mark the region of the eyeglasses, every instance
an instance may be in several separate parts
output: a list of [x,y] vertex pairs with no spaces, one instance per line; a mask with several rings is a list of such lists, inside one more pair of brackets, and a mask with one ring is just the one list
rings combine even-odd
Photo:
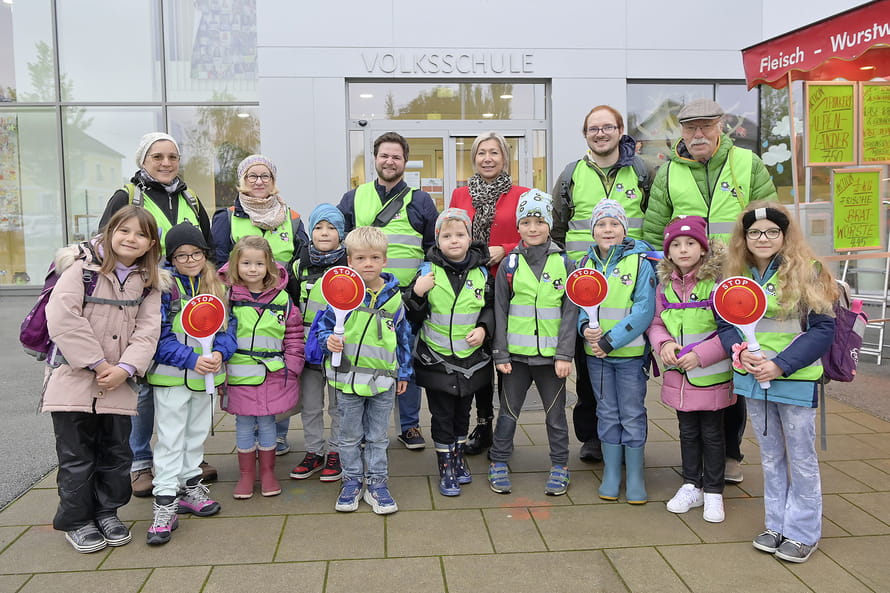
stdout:
[[150,154],[149,156],[154,162],[159,163],[166,159],[174,163],[180,161],[180,155],[176,154],[171,154],[165,155],[160,153]]
[[191,253],[174,255],[172,259],[177,263],[184,264],[192,260],[197,262],[205,259],[206,255],[204,251],[198,251]]
[[704,133],[712,131],[718,124],[720,122],[712,122],[704,124],[695,124],[691,122],[685,122],[681,124],[684,131],[691,132],[695,132],[696,130],[700,130]]
[[766,229],[767,230],[751,229],[746,231],[747,240],[757,241],[763,236],[770,240],[778,239],[782,235],[782,230],[777,227]]
[[248,174],[246,177],[247,181],[251,183],[255,183],[259,180],[265,183],[269,182],[272,178],[272,176],[268,174],[264,173],[259,175],[255,174]]
[[609,124],[602,126],[593,126],[587,127],[586,131],[588,135],[595,135],[601,132],[606,134],[610,134],[618,130],[618,126]]

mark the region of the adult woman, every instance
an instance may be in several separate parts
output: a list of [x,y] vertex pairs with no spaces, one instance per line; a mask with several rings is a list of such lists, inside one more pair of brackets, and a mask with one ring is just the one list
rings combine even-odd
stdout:
[[[136,152],[136,162],[139,169],[124,187],[117,190],[109,200],[100,221],[101,230],[116,212],[130,203],[142,207],[154,217],[160,234],[159,241],[163,251],[165,233],[180,222],[190,222],[199,227],[206,241],[210,244],[210,221],[202,204],[179,177],[179,171],[181,154],[178,144],[174,138],[162,132],[154,132],[143,135]],[[133,418],[130,442],[133,458],[131,469],[131,484],[135,496],[150,496],[153,485],[151,438],[154,425],[154,406],[153,393],[149,385],[141,385],[138,396],[137,415]],[[209,482],[217,478],[217,470],[202,462],[202,479]]]
[[[472,239],[488,245],[490,273],[495,274],[500,261],[520,242],[515,215],[520,195],[530,189],[513,184],[510,174],[510,152],[506,140],[498,133],[491,131],[482,134],[474,140],[471,150],[475,174],[469,178],[467,186],[458,188],[453,192],[450,207],[466,210],[472,221]],[[493,404],[493,389],[488,389],[476,393],[477,425],[470,435],[465,448],[467,454],[478,454],[491,445],[492,439]]]
[[[275,260],[287,269],[295,254],[299,253],[301,245],[309,243],[300,215],[289,207],[280,196],[276,183],[278,169],[271,160],[261,154],[253,154],[242,160],[237,169],[239,194],[235,199],[233,206],[220,209],[214,214],[212,229],[213,245],[216,261],[220,264],[227,261],[232,248],[242,238],[248,236],[261,236],[269,242]],[[289,415],[277,421],[277,434],[276,455],[285,455],[290,449],[286,438],[289,427]],[[298,295],[292,295],[296,302]]]

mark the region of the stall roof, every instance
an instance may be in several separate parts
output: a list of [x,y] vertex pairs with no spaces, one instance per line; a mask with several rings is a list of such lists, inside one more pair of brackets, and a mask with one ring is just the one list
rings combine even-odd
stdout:
[[890,78],[890,0],[876,0],[762,42],[742,50],[748,90],[762,83],[780,89],[787,85],[789,72],[792,80],[832,80],[840,77],[849,80],[871,80],[879,77]]

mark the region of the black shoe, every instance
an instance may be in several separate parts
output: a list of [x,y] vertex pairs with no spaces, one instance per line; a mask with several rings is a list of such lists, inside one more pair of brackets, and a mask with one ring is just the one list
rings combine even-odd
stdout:
[[603,461],[601,446],[601,442],[597,439],[593,440],[587,441],[581,447],[579,456],[582,461],[594,463],[601,462]]
[[97,526],[109,546],[121,546],[130,542],[132,538],[131,532],[120,520],[116,515],[107,515],[96,519]]
[[492,426],[493,418],[478,419],[478,423],[468,438],[464,448],[465,455],[477,455],[489,448],[492,444],[493,433]]

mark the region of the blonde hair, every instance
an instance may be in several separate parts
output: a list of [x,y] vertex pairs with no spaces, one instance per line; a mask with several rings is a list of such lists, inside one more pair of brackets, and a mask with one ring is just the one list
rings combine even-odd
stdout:
[[351,256],[355,250],[365,249],[382,253],[386,255],[388,247],[388,241],[386,236],[379,228],[370,226],[358,227],[349,232],[343,242],[348,256]]
[[103,247],[103,260],[100,267],[100,274],[113,274],[118,262],[118,257],[111,247],[113,234],[120,226],[131,218],[135,218],[140,229],[153,243],[146,252],[134,262],[139,265],[145,279],[145,285],[155,288],[159,287],[159,268],[161,253],[158,227],[154,216],[145,209],[129,204],[118,210],[111,218],[98,238],[97,244]]
[[229,257],[228,268],[226,273],[232,285],[237,285],[244,286],[244,281],[240,276],[238,270],[238,261],[241,257],[243,252],[248,249],[252,249],[260,251],[264,254],[267,272],[263,282],[263,289],[267,290],[274,287],[278,281],[278,272],[277,265],[273,257],[271,248],[267,240],[262,237],[256,236],[246,236],[238,241],[233,247]]
[[789,318],[809,311],[833,316],[833,305],[838,296],[837,285],[830,271],[820,262],[803,236],[800,226],[785,207],[776,202],[762,200],[749,203],[737,219],[729,241],[725,270],[725,277],[748,274],[751,267],[755,266],[755,259],[747,247],[746,230],[743,220],[745,214],[759,208],[772,208],[788,217],[789,227],[783,232],[784,242],[777,255],[781,257],[777,272],[781,283],[777,288],[777,296],[781,311],[780,318]]
[[269,193],[270,196],[279,194],[279,190],[277,187],[276,179],[274,173],[263,162],[256,162],[249,166],[242,176],[241,176],[238,181],[237,192],[247,194],[253,189],[247,182],[246,178],[252,168],[256,166],[263,166],[271,177],[271,183],[268,187]]
[[471,156],[474,172],[478,173],[475,162],[481,143],[490,140],[495,140],[498,144],[504,158],[504,162],[503,173],[510,175],[510,164],[511,160],[510,153],[510,148],[505,138],[499,133],[492,131],[488,131],[476,137],[471,147]]

